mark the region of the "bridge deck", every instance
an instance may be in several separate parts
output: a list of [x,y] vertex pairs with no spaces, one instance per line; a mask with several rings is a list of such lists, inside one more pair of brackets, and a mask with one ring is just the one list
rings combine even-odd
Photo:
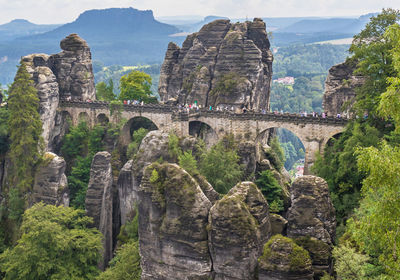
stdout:
[[[271,121],[295,123],[314,124],[330,125],[339,126],[347,125],[348,119],[329,117],[323,118],[319,116],[315,117],[308,115],[307,117],[296,114],[285,113],[283,114],[277,113],[279,114],[268,112],[264,114],[255,112],[237,113],[229,111],[211,111],[206,109],[192,110],[189,113],[184,110],[180,110],[175,106],[156,104],[132,105],[123,105],[123,111],[140,112],[148,112],[170,114],[175,118],[182,120],[192,118],[204,117],[215,118],[222,118],[236,120],[250,120]],[[94,109],[109,109],[110,103],[98,101],[93,102],[77,101],[70,101],[62,100],[59,105],[60,107],[69,108],[67,107]]]

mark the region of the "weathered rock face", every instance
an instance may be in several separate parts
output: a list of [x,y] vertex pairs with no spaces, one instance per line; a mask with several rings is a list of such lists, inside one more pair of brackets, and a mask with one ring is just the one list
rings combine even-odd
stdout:
[[210,279],[211,275],[212,263],[208,250],[207,233],[208,214],[211,204],[195,180],[185,171],[175,164],[166,163],[161,165],[156,163],[146,167],[139,191],[139,236],[142,272],[141,280],[154,279]]
[[237,153],[240,159],[239,164],[244,166],[245,168],[243,178],[249,178],[249,176],[254,175],[256,171],[256,162],[257,158],[256,153],[256,146],[254,142],[248,141],[244,141],[246,142],[240,142],[238,146]]
[[88,99],[95,100],[95,92],[94,77],[92,67],[91,54],[90,49],[86,42],[76,34],[71,34],[61,41],[60,46],[63,51],[50,57],[51,64],[51,68],[56,75],[59,86],[60,95],[62,98],[69,97],[73,100],[86,100]]
[[64,159],[52,153],[46,153],[44,156],[44,162],[39,168],[35,175],[33,190],[32,196],[30,201],[32,205],[41,201],[47,204],[56,205],[60,205],[69,206],[69,198],[67,178],[64,172],[66,167],[66,163]]
[[259,259],[259,280],[313,280],[313,273],[310,256],[307,251],[299,246],[292,240],[281,235],[274,235],[265,245],[263,254]]
[[228,192],[229,193],[216,203],[210,210],[209,223],[209,245],[215,273],[215,279],[256,279],[257,258],[261,255],[263,244],[267,241],[271,234],[271,227],[269,219],[268,205],[265,199],[255,184],[250,182],[243,182],[238,184]]
[[125,224],[126,222],[130,220],[135,205],[138,201],[138,189],[134,188],[133,179],[134,175],[132,169],[132,164],[133,160],[129,160],[123,167],[120,172],[117,183],[117,187],[118,191],[120,206],[121,224]]
[[335,116],[338,114],[348,114],[351,107],[354,103],[356,94],[355,89],[363,84],[364,80],[363,76],[358,76],[353,73],[356,68],[356,62],[349,60],[345,62],[334,66],[329,70],[329,72],[325,84],[325,91],[323,97],[323,109],[327,112],[329,116]]
[[293,183],[291,187],[291,206],[288,211],[287,216],[288,224],[287,233],[289,237],[297,237],[306,236],[313,237],[328,244],[332,244],[335,237],[336,223],[335,210],[331,201],[328,188],[328,184],[322,178],[308,175],[297,178]]
[[22,60],[26,65],[28,71],[32,76],[35,86],[38,91],[39,101],[39,111],[43,126],[42,136],[44,140],[46,151],[57,152],[57,147],[65,131],[66,124],[65,117],[61,113],[57,112],[60,98],[65,98],[70,97],[74,100],[80,100],[95,99],[94,75],[93,75],[90,50],[86,42],[76,34],[72,34],[62,40],[60,45],[63,50],[61,53],[52,55],[40,54],[34,54],[23,57]]
[[45,147],[47,151],[52,151],[51,145],[51,141],[53,137],[55,123],[55,119],[59,102],[59,90],[56,77],[49,67],[49,56],[44,54],[33,54],[22,58],[22,61],[26,64],[28,72],[31,74],[36,88],[38,92],[39,102],[39,112],[43,127],[42,136],[44,141]]
[[108,261],[112,258],[113,248],[113,238],[112,233],[113,219],[112,221],[113,213],[113,202],[112,189],[113,181],[111,163],[110,164],[111,156],[108,152],[98,152],[94,157],[91,165],[90,178],[85,201],[85,206],[87,215],[93,218],[94,225],[103,235],[103,258],[99,264],[99,268],[103,270],[108,263]]
[[219,200],[220,196],[218,192],[217,193],[208,181],[207,181],[205,177],[199,174],[194,174],[193,177],[199,185],[203,192],[212,204],[215,204],[216,201]]
[[159,92],[162,102],[185,103],[191,104],[196,100],[200,106],[233,106],[237,108],[244,106],[250,109],[269,109],[270,86],[272,74],[272,64],[273,58],[264,23],[261,19],[255,19],[251,22],[231,24],[229,20],[217,20],[204,26],[199,32],[189,35],[186,39],[181,48],[170,42],[161,71],[159,86]]
[[272,235],[279,234],[285,234],[288,221],[286,219],[279,215],[278,214],[270,213],[270,215],[271,231]]
[[323,276],[325,272],[330,273],[330,269],[332,264],[331,251],[332,253],[332,247],[326,243],[315,238],[311,237],[301,237],[294,240],[297,244],[308,251],[310,255],[312,261],[312,265],[314,273],[314,278],[319,279]]

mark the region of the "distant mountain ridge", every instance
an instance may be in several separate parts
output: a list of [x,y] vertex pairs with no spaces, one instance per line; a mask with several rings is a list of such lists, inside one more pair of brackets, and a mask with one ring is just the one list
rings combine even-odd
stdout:
[[37,34],[46,32],[54,29],[60,26],[59,24],[36,24],[32,23],[27,20],[23,19],[15,19],[8,23],[0,25],[0,42],[12,40],[19,37]]
[[301,20],[283,28],[276,29],[277,32],[292,33],[314,33],[321,32],[344,33],[353,33],[355,34],[360,32],[373,14],[369,14],[356,18],[331,18],[309,19],[305,19]]
[[180,32],[180,30],[174,26],[162,23],[154,19],[153,12],[150,10],[142,11],[132,8],[109,8],[111,9],[95,10],[90,10],[83,13],[74,21],[61,26],[53,30],[40,35],[28,39],[58,37],[64,37],[72,33],[77,33],[86,40],[93,38],[104,37],[106,35],[109,37],[117,37],[133,35],[148,35],[152,36],[169,35]]
[[182,43],[184,38],[176,37],[170,37],[170,35],[181,32],[178,28],[174,26],[162,23],[154,19],[153,12],[149,10],[143,11],[132,8],[113,8],[101,10],[91,10],[83,12],[75,21],[65,24],[54,29],[43,33],[22,37],[0,44],[0,83],[9,83],[13,77],[20,57],[33,53],[45,53],[50,54],[59,52],[60,49],[59,44],[63,38],[72,33],[76,33],[81,37],[86,40],[91,48],[93,60],[102,62],[106,65],[129,65],[161,63],[163,59],[169,42],[173,40],[178,43]]

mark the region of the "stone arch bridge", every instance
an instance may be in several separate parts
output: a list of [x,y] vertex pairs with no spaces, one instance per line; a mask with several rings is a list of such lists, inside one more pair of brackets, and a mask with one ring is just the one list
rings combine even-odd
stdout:
[[[158,129],[168,132],[173,130],[176,133],[181,136],[189,135],[192,124],[204,124],[213,131],[216,140],[227,134],[232,134],[236,137],[248,140],[259,141],[264,133],[273,128],[283,128],[287,129],[296,135],[302,142],[305,148],[305,159],[304,174],[310,174],[310,168],[315,160],[316,153],[323,150],[329,139],[343,131],[348,120],[343,119],[311,117],[313,116],[303,117],[294,114],[252,113],[239,114],[230,112],[201,110],[192,113],[182,112],[175,107],[163,105],[144,104],[146,105],[123,105],[122,113],[121,117],[129,120],[122,129],[122,138],[126,145],[130,140],[130,125],[139,117],[148,119],[152,121]],[[61,101],[59,107],[62,114],[71,118],[73,124],[77,124],[81,118],[88,122],[91,126],[101,122],[117,122],[116,115],[110,115],[110,107],[108,103],[104,102]]]

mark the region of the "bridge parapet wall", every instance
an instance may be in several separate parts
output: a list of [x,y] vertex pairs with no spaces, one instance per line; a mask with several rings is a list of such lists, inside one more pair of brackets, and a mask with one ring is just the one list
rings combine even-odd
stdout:
[[[259,137],[267,130],[273,128],[285,128],[289,130],[299,137],[305,147],[305,173],[309,173],[309,169],[315,160],[315,155],[318,151],[322,151],[325,145],[331,137],[343,131],[348,120],[329,117],[325,118],[309,116],[305,117],[294,114],[255,113],[251,112],[240,114],[227,111],[192,110],[188,112],[172,106],[156,104],[146,104],[142,105],[122,105],[122,117],[128,120],[138,117],[144,117],[149,119],[161,130],[168,132],[174,130],[179,136],[189,135],[189,123],[193,121],[203,122],[212,128],[219,139],[227,134],[232,134],[238,137],[249,140],[258,141]],[[98,117],[101,113],[111,121],[116,121],[110,114],[110,103],[100,102],[67,101],[63,100],[60,104],[61,109],[70,113],[74,124],[78,123],[79,117],[83,114],[89,118],[89,122],[92,126],[98,121]],[[127,142],[130,136],[128,131],[125,131]]]

